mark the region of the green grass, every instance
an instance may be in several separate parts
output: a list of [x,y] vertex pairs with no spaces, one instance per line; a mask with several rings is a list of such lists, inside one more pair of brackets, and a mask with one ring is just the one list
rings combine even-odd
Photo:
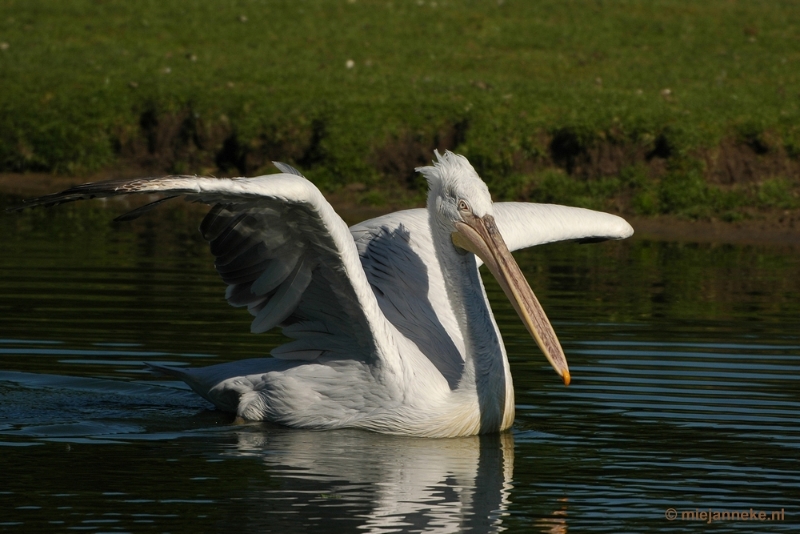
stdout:
[[[356,181],[372,189],[394,184],[418,198],[419,183],[413,177],[413,166],[431,158],[433,147],[452,147],[469,157],[499,197],[576,203],[592,207],[608,207],[612,201],[644,214],[669,212],[698,216],[697,203],[712,202],[711,215],[736,210],[739,195],[764,207],[796,206],[797,176],[764,176],[775,181],[729,193],[707,182],[699,153],[729,140],[798,158],[800,154],[800,9],[791,1],[573,1],[260,0],[0,0],[0,115],[0,170],[81,174],[135,160],[170,172],[261,173],[275,157],[299,165],[319,186],[331,190]],[[621,147],[640,156],[587,178],[570,168],[569,155],[604,146]],[[653,177],[637,167],[651,154],[667,155],[667,171]],[[363,195],[364,202],[385,201],[385,195]],[[563,162],[554,147],[567,151]]]

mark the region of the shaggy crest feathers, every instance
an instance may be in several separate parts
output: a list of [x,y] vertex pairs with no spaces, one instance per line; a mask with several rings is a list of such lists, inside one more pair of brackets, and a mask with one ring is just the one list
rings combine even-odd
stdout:
[[475,170],[466,158],[447,150],[442,155],[437,149],[433,152],[438,160],[433,162],[433,166],[417,167],[415,170],[423,175],[426,179],[431,190],[439,189],[455,181],[459,175],[464,176],[472,175],[476,179],[480,180]]
[[433,166],[419,167],[414,169],[425,177],[429,186],[429,200],[436,198],[447,198],[460,199],[468,199],[476,216],[482,216],[491,212],[492,201],[488,188],[465,157],[454,153],[448,150],[441,154],[436,150],[434,151],[437,161],[433,161]]

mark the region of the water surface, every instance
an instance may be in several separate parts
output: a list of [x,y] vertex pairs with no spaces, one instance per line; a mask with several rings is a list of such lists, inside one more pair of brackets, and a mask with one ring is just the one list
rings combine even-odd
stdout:
[[[509,352],[516,390],[517,420],[511,432],[493,436],[441,440],[389,437],[358,431],[308,432],[264,424],[237,424],[178,383],[148,373],[142,362],[200,366],[265,354],[282,340],[280,334],[250,335],[248,312],[228,307],[206,246],[197,234],[198,211],[179,207],[130,224],[112,224],[110,220],[125,209],[113,202],[4,215],[0,271],[0,528],[11,531],[56,530],[114,531],[399,532],[693,532],[707,527],[719,532],[795,532],[800,525],[800,261],[796,248],[683,244],[634,240],[622,243],[545,245],[516,255],[558,333],[570,362],[573,384],[566,389],[543,358],[490,275],[486,284]],[[713,528],[679,515],[696,509],[766,511],[769,525],[753,520],[714,521]],[[670,507],[679,513],[674,521],[664,517]]]

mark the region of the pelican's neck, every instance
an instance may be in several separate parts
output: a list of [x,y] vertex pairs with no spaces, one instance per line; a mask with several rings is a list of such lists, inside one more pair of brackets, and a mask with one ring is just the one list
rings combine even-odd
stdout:
[[434,247],[441,266],[449,302],[456,319],[464,344],[464,371],[458,389],[472,389],[477,392],[481,411],[481,430],[485,432],[505,429],[513,423],[514,413],[513,387],[505,350],[482,283],[474,254],[460,252],[452,243],[451,230],[439,222],[435,216],[431,214],[430,222]]

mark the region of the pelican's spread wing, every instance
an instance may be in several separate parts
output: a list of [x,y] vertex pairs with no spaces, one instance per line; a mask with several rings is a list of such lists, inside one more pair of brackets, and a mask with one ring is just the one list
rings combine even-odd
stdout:
[[313,360],[323,354],[335,358],[352,358],[365,361],[385,353],[377,345],[386,338],[378,305],[366,279],[356,248],[346,225],[313,184],[288,166],[280,169],[289,173],[250,178],[221,179],[186,176],[111,181],[78,186],[60,193],[29,201],[26,205],[52,205],[75,200],[135,193],[182,195],[188,200],[214,204],[201,225],[201,231],[210,244],[217,270],[228,285],[226,296],[232,306],[246,306],[254,317],[251,328],[252,332],[264,332],[278,325],[282,326],[283,333],[295,340],[273,350],[273,356],[285,359]]
[[611,214],[587,209],[557,205],[514,202],[500,202],[493,205],[496,224],[509,250],[513,251],[537,245],[561,241],[591,242],[623,239],[633,235],[633,228],[622,218]]

